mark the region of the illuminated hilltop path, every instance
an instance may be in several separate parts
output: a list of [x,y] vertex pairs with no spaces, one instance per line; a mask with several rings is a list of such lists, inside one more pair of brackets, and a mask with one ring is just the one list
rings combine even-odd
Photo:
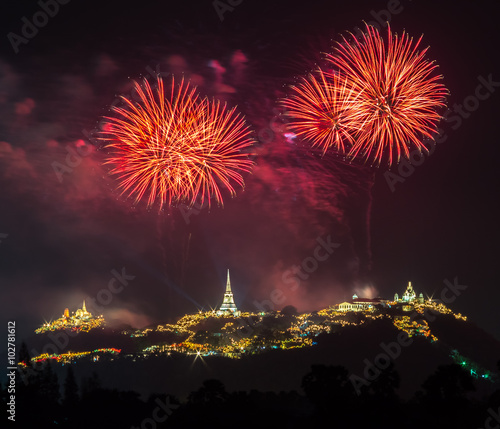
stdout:
[[269,349],[286,349],[310,346],[315,345],[315,339],[319,334],[337,332],[345,326],[358,326],[373,320],[385,318],[391,320],[395,327],[407,333],[409,337],[418,336],[426,337],[433,342],[439,341],[437,337],[432,334],[426,319],[435,314],[451,315],[460,320],[466,321],[466,317],[455,313],[443,304],[431,299],[424,300],[422,294],[417,297],[410,283],[401,300],[396,293],[394,300],[360,298],[354,295],[352,300],[333,305],[317,312],[298,314],[284,312],[236,313],[213,311],[184,316],[174,324],[159,325],[155,328],[122,331],[123,334],[134,337],[144,337],[161,332],[177,336],[181,341],[174,343],[160,343],[145,347],[142,355],[178,352],[201,355],[220,355],[233,358],[238,358],[245,354],[254,354]]
[[[114,348],[75,352],[69,351],[59,354],[44,354],[31,358],[32,362],[50,360],[62,363],[69,363],[80,359],[96,361],[105,356],[112,360],[120,356],[133,360],[178,353],[202,358],[206,356],[221,356],[235,359],[276,349],[289,349],[315,346],[319,334],[336,333],[349,326],[360,326],[376,320],[386,319],[410,337],[423,337],[433,343],[439,342],[429,325],[438,315],[451,317],[463,322],[468,319],[459,313],[455,313],[442,303],[432,299],[424,300],[422,293],[417,296],[410,282],[401,299],[396,293],[393,300],[361,298],[354,294],[352,300],[336,304],[316,312],[298,314],[292,306],[281,311],[259,312],[240,312],[235,306],[228,273],[226,288],[221,309],[183,316],[175,324],[163,324],[143,329],[126,329],[115,335],[139,340],[142,346],[133,354]],[[103,316],[93,317],[86,309],[84,305],[70,316],[67,308],[62,317],[37,329],[37,333],[66,329],[86,332],[104,325]],[[471,375],[490,379],[492,374],[470,361],[453,349],[449,357],[471,370]]]

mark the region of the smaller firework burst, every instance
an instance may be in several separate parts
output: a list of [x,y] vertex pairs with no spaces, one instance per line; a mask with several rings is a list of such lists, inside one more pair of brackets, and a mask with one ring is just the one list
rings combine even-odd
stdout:
[[145,198],[149,207],[157,201],[161,209],[166,204],[185,202],[191,205],[198,201],[202,203],[213,198],[219,204],[223,203],[221,188],[226,188],[232,196],[236,193],[234,185],[244,186],[242,172],[249,172],[253,163],[244,152],[253,144],[249,130],[242,116],[217,101],[199,97],[195,89],[183,80],[177,86],[172,78],[170,90],[165,91],[162,79],[158,76],[156,88],[152,88],[145,79],[142,86],[136,81],[134,85],[140,101],[136,102],[122,96],[124,107],[113,107],[116,117],[108,117],[103,140],[107,141],[106,147],[109,151],[109,157],[106,163],[114,165],[110,173],[118,176],[122,193],[134,198],[136,203]]
[[285,116],[290,120],[289,125],[294,133],[309,141],[314,146],[320,147],[324,153],[331,148],[343,154],[354,142],[353,136],[357,129],[355,104],[357,98],[346,85],[345,79],[335,73],[327,73],[319,69],[313,74],[309,74],[308,78],[302,78],[299,84],[292,87],[292,94],[281,102],[286,110]]

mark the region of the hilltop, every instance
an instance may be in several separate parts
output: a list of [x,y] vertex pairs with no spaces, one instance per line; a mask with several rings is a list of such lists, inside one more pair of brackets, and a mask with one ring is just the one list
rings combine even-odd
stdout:
[[[387,356],[394,362],[395,368],[402,376],[401,395],[413,395],[427,375],[440,364],[458,363],[474,377],[487,385],[496,380],[496,364],[500,357],[500,343],[462,316],[435,302],[419,303],[410,304],[372,305],[367,309],[355,311],[342,311],[336,306],[310,313],[299,313],[291,306],[280,311],[263,313],[242,313],[238,317],[231,314],[218,315],[214,312],[185,315],[174,324],[162,324],[142,329],[125,328],[119,331],[103,327],[71,335],[65,330],[40,334],[28,340],[33,366],[41,365],[45,362],[76,363],[75,370],[81,377],[95,371],[101,375],[104,383],[126,389],[133,388],[145,394],[152,391],[162,391],[161,386],[169,386],[173,394],[186,395],[206,378],[217,378],[223,381],[229,389],[281,389],[296,390],[300,388],[300,379],[313,364],[342,365],[349,369],[350,374],[366,379],[365,371],[367,366],[382,367]],[[156,375],[153,379],[147,375],[152,369]],[[120,376],[126,372],[127,378]]]

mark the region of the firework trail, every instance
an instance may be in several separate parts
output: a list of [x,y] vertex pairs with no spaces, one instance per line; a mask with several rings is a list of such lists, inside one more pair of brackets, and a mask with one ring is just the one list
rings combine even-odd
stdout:
[[203,200],[214,198],[218,204],[223,204],[222,188],[228,190],[232,197],[235,193],[234,183],[243,187],[244,183],[241,173],[250,171],[253,163],[243,151],[249,148],[253,143],[249,136],[250,132],[242,116],[217,101],[199,97],[195,89],[183,80],[177,85],[172,81],[170,91],[165,91],[162,79],[158,77],[156,87],[152,88],[145,79],[142,86],[135,81],[134,87],[139,97],[139,103],[122,96],[125,107],[113,107],[116,117],[108,117],[103,139],[110,154],[106,163],[114,166],[110,173],[118,176],[122,193],[134,198],[136,203],[144,197],[149,208],[157,201],[161,207],[182,202],[194,205],[196,198]]
[[192,232],[188,232],[186,236],[185,236],[183,240],[181,253],[180,258],[180,280],[179,282],[181,287],[184,288],[185,287],[186,273],[187,268],[189,264],[189,256],[192,236]]

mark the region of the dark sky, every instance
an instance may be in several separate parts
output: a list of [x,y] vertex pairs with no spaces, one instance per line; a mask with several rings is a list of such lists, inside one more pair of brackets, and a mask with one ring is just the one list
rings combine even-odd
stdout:
[[[17,2],[1,17],[3,34],[0,57],[0,259],[1,314],[5,320],[16,320],[22,337],[46,320],[59,316],[65,307],[75,310],[83,299],[102,298],[104,316],[140,326],[221,304],[226,269],[230,267],[237,305],[252,312],[265,300],[274,301],[275,309],[291,303],[301,310],[316,310],[347,298],[354,293],[391,297],[411,280],[417,292],[439,296],[447,278],[468,286],[450,307],[469,315],[470,319],[500,339],[497,305],[500,299],[497,276],[499,208],[497,203],[500,84],[485,85],[486,81],[500,82],[498,48],[500,40],[494,2],[402,1],[363,1],[341,2],[243,1],[219,17],[212,1],[184,2],[143,1],[133,7],[117,1],[72,1],[60,7],[35,34],[29,33],[21,43],[11,42],[42,8],[35,2]],[[345,164],[331,153],[321,158],[298,142],[291,145],[281,136],[274,104],[297,75],[311,69],[338,36],[380,16],[398,34],[404,30],[416,38],[423,34],[422,47],[430,45],[428,57],[438,63],[450,93],[448,122],[441,124],[446,140],[410,172],[393,167],[392,174],[405,176],[390,189],[386,170]],[[104,152],[87,139],[118,94],[130,94],[131,82],[152,71],[183,73],[198,84],[201,94],[220,97],[210,61],[215,59],[227,69],[222,80],[237,91],[225,99],[245,114],[257,140],[254,173],[245,176],[246,188],[233,199],[226,195],[224,208],[205,208],[187,215],[178,207],[159,212],[119,196],[114,178],[108,176]],[[339,243],[332,254],[294,287],[289,270],[311,260],[320,239]],[[112,270],[136,277],[117,293],[107,292]],[[230,59],[238,49],[249,59],[246,73],[238,78]],[[77,149],[86,155],[80,160],[66,157]],[[64,168],[59,178],[53,169]]]

